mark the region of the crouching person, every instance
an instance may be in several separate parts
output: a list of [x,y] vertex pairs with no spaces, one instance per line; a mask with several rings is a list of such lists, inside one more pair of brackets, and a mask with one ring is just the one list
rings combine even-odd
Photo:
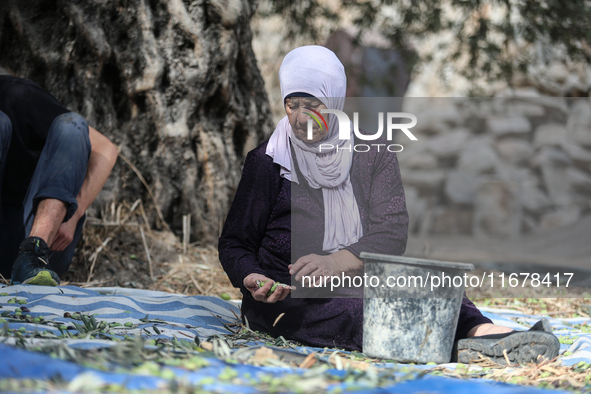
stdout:
[[83,117],[66,109],[53,96],[33,82],[13,76],[0,76],[0,272],[6,278],[11,277],[11,284],[30,284],[54,286],[60,284],[59,275],[67,271],[75,251],[75,247],[81,236],[86,210],[103,187],[115,163],[118,154],[116,146],[103,135],[88,125]]

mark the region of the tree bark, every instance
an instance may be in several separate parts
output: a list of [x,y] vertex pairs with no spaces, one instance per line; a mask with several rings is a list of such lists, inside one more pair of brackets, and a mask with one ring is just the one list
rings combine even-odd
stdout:
[[[240,170],[245,154],[271,133],[270,110],[262,79],[251,46],[250,19],[256,8],[256,0],[1,0],[0,5],[0,65],[16,75],[35,81],[54,95],[66,107],[85,116],[91,125],[111,138],[144,176],[167,223],[178,232],[182,227],[182,215],[192,214],[192,240],[204,242],[216,241],[240,177]],[[149,199],[146,189],[128,165],[120,160],[94,207],[109,201]]]

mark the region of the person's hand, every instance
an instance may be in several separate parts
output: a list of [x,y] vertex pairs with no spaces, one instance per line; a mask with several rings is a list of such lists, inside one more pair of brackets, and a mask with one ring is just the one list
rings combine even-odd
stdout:
[[474,337],[492,334],[496,334],[505,333],[513,331],[511,328],[503,326],[490,323],[484,323],[474,327],[467,333],[467,337]]
[[331,255],[322,256],[314,254],[310,254],[300,258],[293,264],[288,266],[291,275],[295,275],[296,281],[301,281],[303,276],[311,277],[312,283],[315,283],[313,278],[317,278],[321,281],[324,276],[340,276],[343,270],[339,265],[336,259]]
[[[291,291],[291,287],[278,285],[275,290],[271,295],[267,296],[267,294],[275,282],[269,278],[263,275],[255,273],[247,275],[243,282],[244,286],[250,291],[254,299],[266,303],[273,303],[284,300]],[[257,282],[259,280],[264,282],[268,281],[259,289]]]
[[49,245],[52,251],[63,251],[73,240],[76,229],[78,222],[78,218],[73,216],[70,220],[61,224],[55,236],[51,245]]

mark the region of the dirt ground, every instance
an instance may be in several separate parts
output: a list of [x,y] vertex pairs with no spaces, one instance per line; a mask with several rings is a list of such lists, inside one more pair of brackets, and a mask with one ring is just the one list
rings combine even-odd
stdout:
[[[471,263],[477,268],[470,274],[481,277],[493,274],[496,278],[495,287],[467,288],[467,293],[470,298],[485,298],[498,297],[503,298],[522,297],[547,298],[554,297],[558,298],[591,297],[591,223],[591,216],[572,225],[515,239],[483,238],[460,236],[414,236],[409,237],[405,256],[438,260]],[[531,286],[531,275],[535,273],[540,274],[542,279],[548,274],[552,281],[551,285]],[[505,287],[499,287],[499,275],[505,272]],[[515,287],[509,286],[508,280],[510,275],[518,279]],[[528,273],[530,276],[523,287],[523,280]],[[556,274],[560,280],[560,287],[556,286]]]
[[517,238],[503,238],[459,236],[410,236],[405,254],[414,257],[476,263],[491,262],[513,264],[533,264],[566,268],[579,268],[591,271],[591,215],[571,225],[558,228],[549,231],[536,233]]
[[70,269],[63,277],[62,283],[86,287],[110,287],[115,286],[154,290],[187,295],[207,295],[218,296],[223,293],[229,293],[233,299],[241,299],[240,291],[233,287],[219,262],[216,248],[212,246],[203,246],[195,243],[184,245],[182,241],[184,235],[178,236],[169,230],[158,230],[150,228],[143,204],[136,206],[125,203],[104,211],[101,219],[89,217],[85,225],[83,236]]

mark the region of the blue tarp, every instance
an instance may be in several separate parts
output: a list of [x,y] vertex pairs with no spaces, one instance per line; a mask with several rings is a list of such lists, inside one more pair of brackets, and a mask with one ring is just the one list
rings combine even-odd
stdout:
[[[0,364],[0,377],[7,377],[37,379],[49,379],[57,376],[66,381],[71,381],[85,373],[92,373],[95,378],[105,383],[122,385],[131,390],[153,390],[167,385],[167,380],[159,377],[135,375],[131,373],[104,372],[80,366],[71,362],[53,359],[46,355],[0,345],[0,352],[4,361]],[[380,388],[365,388],[363,392],[370,393],[417,393],[415,392],[470,394],[477,392],[481,394],[546,394],[546,390],[488,381],[462,380],[426,375],[419,379],[410,380]],[[203,384],[207,378],[217,378],[222,370],[229,367],[236,371],[238,377],[268,375],[283,376],[287,373],[301,374],[305,370],[270,367],[260,367],[245,365],[230,365],[216,359],[208,359],[211,365],[194,372],[171,368],[180,380],[194,384]],[[238,386],[228,382],[217,381],[212,383],[204,383],[203,388],[207,390],[241,393],[254,393],[259,391],[252,387],[244,386]],[[343,383],[331,385],[330,391],[356,387],[363,390],[363,385],[353,385]],[[338,375],[343,372],[336,370],[326,370],[325,373]],[[560,394],[567,392],[553,390],[552,393]],[[84,377],[89,380],[89,374]]]
[[[215,297],[174,295],[166,293],[131,289],[111,288],[83,289],[71,286],[47,287],[22,285],[0,288],[7,296],[0,296],[1,311],[13,311],[16,307],[27,306],[32,317],[44,316],[45,321],[56,321],[70,327],[75,320],[63,317],[64,312],[94,314],[98,321],[104,320],[121,323],[132,322],[134,327],[117,327],[118,334],[143,337],[193,340],[196,335],[202,340],[212,335],[228,333],[222,324],[233,324],[240,313],[236,305]],[[76,378],[92,376],[100,382],[122,385],[130,389],[154,389],[169,384],[166,378],[154,376],[143,376],[135,372],[104,371],[53,358],[48,355],[25,350],[14,347],[16,338],[7,338],[0,346],[1,361],[0,366],[0,378],[45,379],[59,377],[67,382],[75,382]],[[258,392],[255,388],[248,386],[237,386],[230,381],[219,381],[218,377],[229,368],[241,376],[257,379],[261,376],[285,376],[289,374],[303,374],[307,371],[297,368],[263,367],[229,363],[213,358],[208,358],[209,366],[193,371],[173,367],[169,368],[178,379],[189,384],[200,384],[206,390],[242,393]],[[547,393],[546,390],[481,380],[465,380],[426,375],[419,378],[391,384],[381,388],[365,388],[366,392],[386,393],[437,392],[472,393],[476,391],[480,394],[491,393]],[[571,351],[571,355],[561,358],[563,365],[572,365],[582,361],[591,362],[591,335],[574,329],[574,325],[589,322],[589,318],[550,319],[557,336],[578,337],[572,345],[563,345],[561,351]],[[484,313],[496,323],[522,329],[538,320],[540,316],[523,315],[517,312],[482,307]],[[64,339],[70,347],[85,348],[108,347],[115,342],[106,339]],[[33,323],[10,323],[10,329],[24,327],[29,331],[47,330],[49,326]],[[347,383],[335,383],[326,389],[336,391],[349,387]],[[337,376],[345,372],[330,368],[325,373]],[[27,304],[7,303],[15,297],[19,300],[26,300]],[[297,348],[304,353],[321,350],[313,348]],[[47,342],[53,340],[36,338],[27,341]],[[49,330],[59,335],[59,329]]]

